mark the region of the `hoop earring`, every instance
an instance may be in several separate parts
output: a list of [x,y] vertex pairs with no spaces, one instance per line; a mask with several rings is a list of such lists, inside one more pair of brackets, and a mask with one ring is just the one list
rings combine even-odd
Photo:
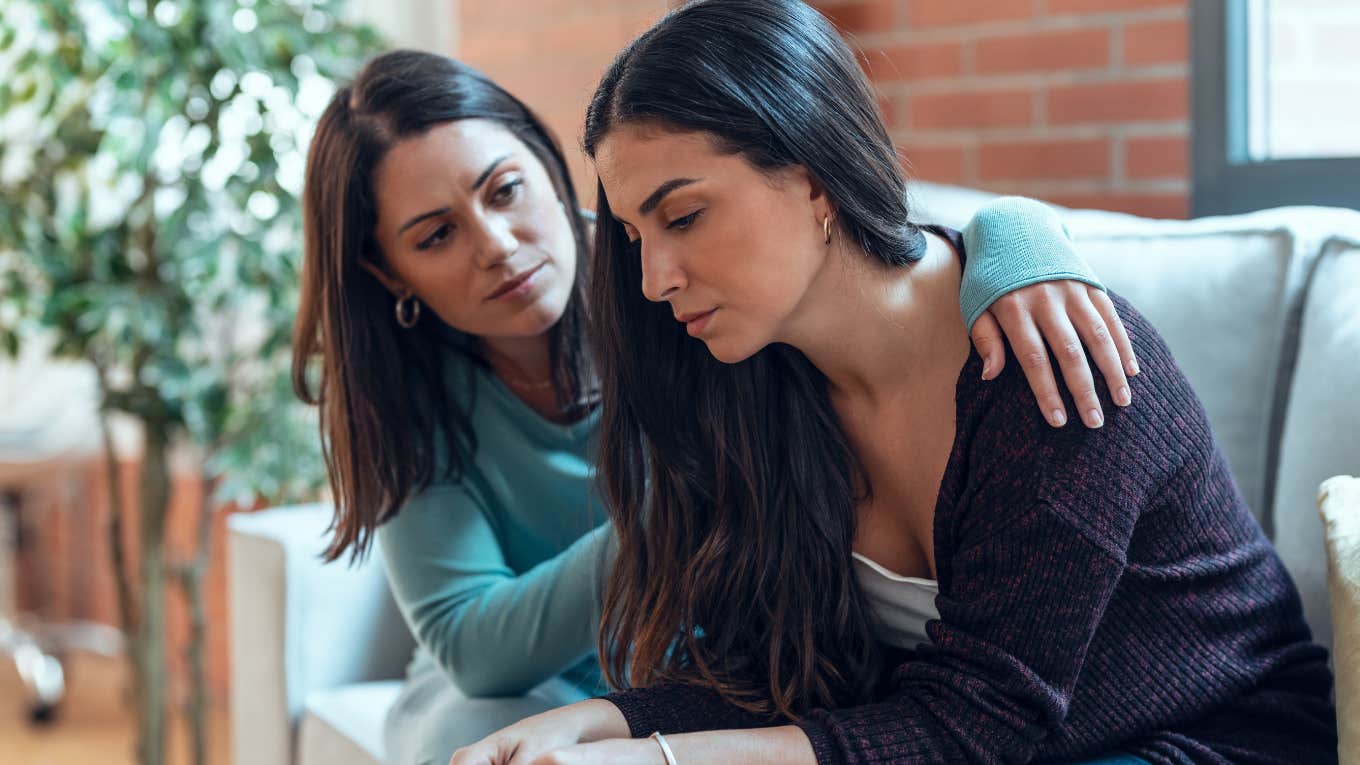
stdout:
[[421,305],[420,301],[410,294],[398,299],[395,304],[396,321],[403,328],[408,330],[414,327],[420,316]]
[[824,231],[824,243],[829,245],[831,240],[831,231],[830,226],[831,216],[828,212],[828,215],[824,217],[823,225]]

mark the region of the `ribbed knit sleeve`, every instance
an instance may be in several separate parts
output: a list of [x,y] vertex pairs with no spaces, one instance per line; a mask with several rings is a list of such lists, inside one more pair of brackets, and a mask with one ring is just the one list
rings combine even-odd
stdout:
[[961,309],[965,323],[970,330],[977,319],[992,303],[1010,291],[1041,282],[1067,279],[1080,281],[1101,289],[1105,289],[1092,270],[1076,251],[1066,229],[1058,215],[1051,207],[1035,200],[1019,197],[1001,197],[986,204],[975,213],[962,231],[968,256],[961,286]]
[[750,713],[727,702],[714,690],[682,683],[665,683],[654,686],[618,691],[602,697],[618,707],[629,725],[631,738],[642,738],[658,731],[666,735],[709,730],[755,728],[766,727],[776,723],[766,718]]

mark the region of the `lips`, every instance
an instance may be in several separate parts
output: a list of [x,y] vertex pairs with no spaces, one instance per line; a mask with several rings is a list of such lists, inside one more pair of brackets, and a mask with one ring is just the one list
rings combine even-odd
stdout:
[[678,315],[677,319],[684,322],[687,334],[693,337],[700,337],[705,331],[710,323],[711,319],[718,309],[716,307],[707,311]]
[[531,269],[520,274],[502,283],[498,288],[485,298],[486,301],[494,300],[508,293],[521,286],[543,267],[546,263],[541,263]]
[[712,313],[717,310],[716,307],[706,311],[696,312],[685,314],[677,315],[676,318],[680,323],[688,324],[707,315]]

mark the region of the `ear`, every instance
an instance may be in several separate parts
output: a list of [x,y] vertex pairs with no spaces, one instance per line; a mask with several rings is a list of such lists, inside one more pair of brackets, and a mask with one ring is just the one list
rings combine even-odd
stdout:
[[406,284],[399,279],[386,273],[383,269],[366,258],[360,258],[359,265],[376,279],[393,297],[400,298],[408,296],[413,292]]
[[807,188],[808,200],[812,206],[814,215],[819,222],[828,215],[834,216],[836,212],[835,206],[829,196],[823,183],[805,167],[799,165],[797,169],[799,182],[806,184]]

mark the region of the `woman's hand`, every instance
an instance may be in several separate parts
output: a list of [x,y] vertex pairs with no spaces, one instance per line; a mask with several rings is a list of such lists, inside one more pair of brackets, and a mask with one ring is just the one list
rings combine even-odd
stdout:
[[[475,743],[454,753],[449,765],[524,765],[559,761],[540,759],[581,743],[611,738],[625,739],[629,734],[627,723],[618,708],[608,701],[592,699],[529,717],[500,730]],[[584,760],[566,760],[565,762],[584,762]],[[634,760],[620,760],[621,765]]]
[[1111,300],[1104,291],[1072,279],[1044,282],[1017,289],[996,300],[973,324],[972,340],[984,362],[983,379],[995,379],[1006,363],[1003,338],[1008,339],[1047,421],[1056,428],[1067,424],[1067,415],[1049,360],[1048,348],[1052,348],[1086,427],[1096,428],[1105,420],[1085,353],[1089,351],[1101,371],[1115,403],[1125,407],[1132,401],[1127,377],[1139,374],[1131,342]]

